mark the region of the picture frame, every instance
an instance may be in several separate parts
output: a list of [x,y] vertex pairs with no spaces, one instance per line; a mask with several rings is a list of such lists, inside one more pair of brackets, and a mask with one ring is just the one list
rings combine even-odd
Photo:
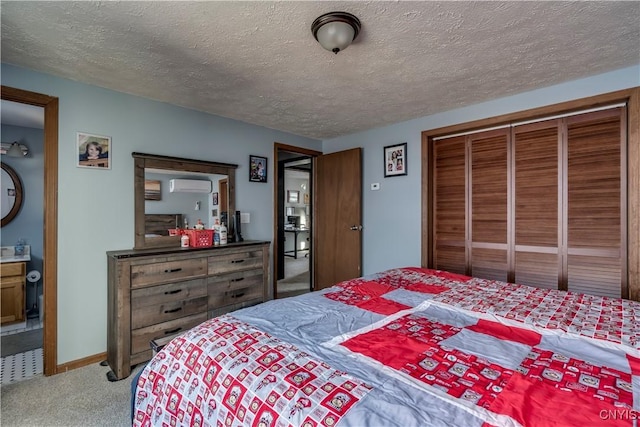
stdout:
[[287,190],[287,202],[290,203],[299,203],[299,191],[291,190]]
[[161,199],[161,180],[145,180],[145,200],[149,200],[160,201]]
[[219,193],[217,192],[213,192],[212,195],[212,205],[217,206],[219,203]]
[[77,147],[77,167],[107,170],[111,169],[111,160],[112,142],[111,137],[83,132],[77,132],[76,149]]
[[267,183],[267,173],[268,161],[267,157],[256,156],[251,154],[249,157],[249,181],[252,182]]
[[407,142],[400,144],[385,146],[383,150],[384,164],[384,177],[402,176],[407,174],[407,163],[406,159],[407,153]]

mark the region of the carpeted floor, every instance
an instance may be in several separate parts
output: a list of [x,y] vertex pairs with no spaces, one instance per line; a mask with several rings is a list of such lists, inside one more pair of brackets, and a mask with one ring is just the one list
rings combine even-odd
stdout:
[[111,369],[95,363],[78,369],[48,377],[39,375],[31,379],[1,387],[2,396],[0,409],[2,426],[60,426],[71,427],[80,426],[84,427],[103,426],[130,426],[130,390],[131,380],[144,364],[138,365],[128,378],[115,382],[109,382],[105,374]]
[[277,296],[280,298],[289,297],[309,292],[310,281],[309,258],[301,257],[297,259],[289,258],[285,258],[285,278],[278,281],[277,286],[278,291]]
[[38,328],[24,332],[6,335],[2,336],[0,339],[0,349],[1,357],[21,353],[38,348],[42,347],[43,343],[43,328]]

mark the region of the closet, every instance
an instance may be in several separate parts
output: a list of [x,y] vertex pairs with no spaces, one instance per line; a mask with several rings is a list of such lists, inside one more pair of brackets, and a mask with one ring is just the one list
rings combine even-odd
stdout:
[[484,278],[512,282],[539,287],[615,297],[627,297],[627,209],[626,106],[614,106],[593,111],[521,123],[513,123],[496,129],[478,130],[468,133],[429,139],[430,186],[430,267]]

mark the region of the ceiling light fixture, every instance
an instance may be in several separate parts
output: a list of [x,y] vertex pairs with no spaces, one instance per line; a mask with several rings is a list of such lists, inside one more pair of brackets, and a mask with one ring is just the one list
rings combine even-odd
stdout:
[[361,28],[361,23],[357,17],[347,12],[331,12],[322,15],[315,20],[311,26],[311,30],[315,38],[320,44],[324,48],[336,54],[342,50],[346,49],[357,37]]
[[28,149],[26,146],[16,141],[12,143],[2,143],[2,153],[10,157],[25,157],[28,153]]

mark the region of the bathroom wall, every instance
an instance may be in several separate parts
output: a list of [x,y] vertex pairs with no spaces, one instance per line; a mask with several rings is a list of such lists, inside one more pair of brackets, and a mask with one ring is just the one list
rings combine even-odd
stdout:
[[[1,229],[0,238],[0,246],[15,246],[18,239],[23,238],[30,247],[31,253],[31,261],[26,264],[27,272],[34,270],[43,271],[43,235],[44,219],[43,215],[44,197],[44,133],[42,129],[31,128],[7,125],[1,125],[1,136],[2,142],[12,142],[16,141],[27,146],[30,154],[21,158],[16,158],[2,155],[1,161],[14,169],[22,182],[23,190],[23,204],[21,209],[13,220]],[[35,302],[35,293],[33,287],[27,284],[26,293],[27,299],[26,308],[31,308]],[[43,288],[43,283],[39,282],[39,292],[41,295]]]

